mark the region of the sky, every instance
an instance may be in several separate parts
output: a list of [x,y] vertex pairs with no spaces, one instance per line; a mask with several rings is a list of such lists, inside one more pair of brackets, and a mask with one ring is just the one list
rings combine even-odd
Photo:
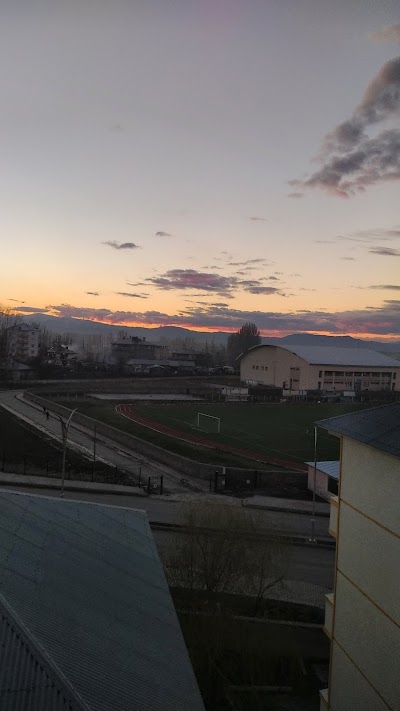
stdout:
[[248,321],[256,323],[265,337],[305,332],[390,340],[400,336],[400,5],[395,0],[116,0],[2,0],[0,11],[1,110],[0,115],[0,232],[4,251],[0,264],[0,304],[23,315],[41,312],[131,326],[176,325],[202,331],[235,331]]

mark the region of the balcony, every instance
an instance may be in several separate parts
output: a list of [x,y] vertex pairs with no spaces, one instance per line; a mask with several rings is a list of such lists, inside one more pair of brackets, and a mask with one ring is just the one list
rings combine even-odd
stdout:
[[325,614],[324,631],[326,635],[330,638],[332,637],[333,617],[334,599],[334,593],[329,594],[325,595]]
[[320,690],[319,695],[320,693],[320,711],[328,711],[328,688]]
[[337,496],[332,496],[330,499],[330,517],[328,533],[336,539],[337,533],[338,516],[339,508],[339,502]]

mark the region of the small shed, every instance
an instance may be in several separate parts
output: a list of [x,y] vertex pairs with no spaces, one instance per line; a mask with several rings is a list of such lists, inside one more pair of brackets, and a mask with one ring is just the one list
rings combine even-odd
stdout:
[[[315,493],[320,497],[328,501],[333,496],[338,494],[338,486],[340,466],[340,461],[331,461],[317,461],[317,464],[315,480]],[[314,462],[306,462],[308,469],[308,489],[313,492],[314,489]]]

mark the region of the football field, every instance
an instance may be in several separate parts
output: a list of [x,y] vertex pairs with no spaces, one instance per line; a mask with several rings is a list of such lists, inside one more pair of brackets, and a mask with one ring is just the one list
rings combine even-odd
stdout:
[[[215,444],[227,444],[250,453],[302,462],[312,460],[314,456],[314,425],[315,421],[362,409],[360,405],[331,404],[309,405],[275,405],[271,406],[243,404],[210,405],[198,403],[194,404],[135,405],[135,411],[156,424],[164,425],[177,431],[177,435],[202,435]],[[339,458],[339,441],[324,430],[318,428],[318,437],[317,454],[318,460],[333,460]]]

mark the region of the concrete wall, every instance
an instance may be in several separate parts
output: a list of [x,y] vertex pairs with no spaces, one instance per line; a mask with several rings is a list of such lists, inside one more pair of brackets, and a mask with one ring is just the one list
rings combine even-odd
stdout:
[[400,491],[400,459],[345,437],[342,446],[341,483],[337,531],[337,569],[332,630],[331,671],[329,694],[329,708],[335,711],[346,711],[350,708],[363,710],[398,709],[400,697],[400,676],[398,672],[400,655],[400,517],[399,513]]

